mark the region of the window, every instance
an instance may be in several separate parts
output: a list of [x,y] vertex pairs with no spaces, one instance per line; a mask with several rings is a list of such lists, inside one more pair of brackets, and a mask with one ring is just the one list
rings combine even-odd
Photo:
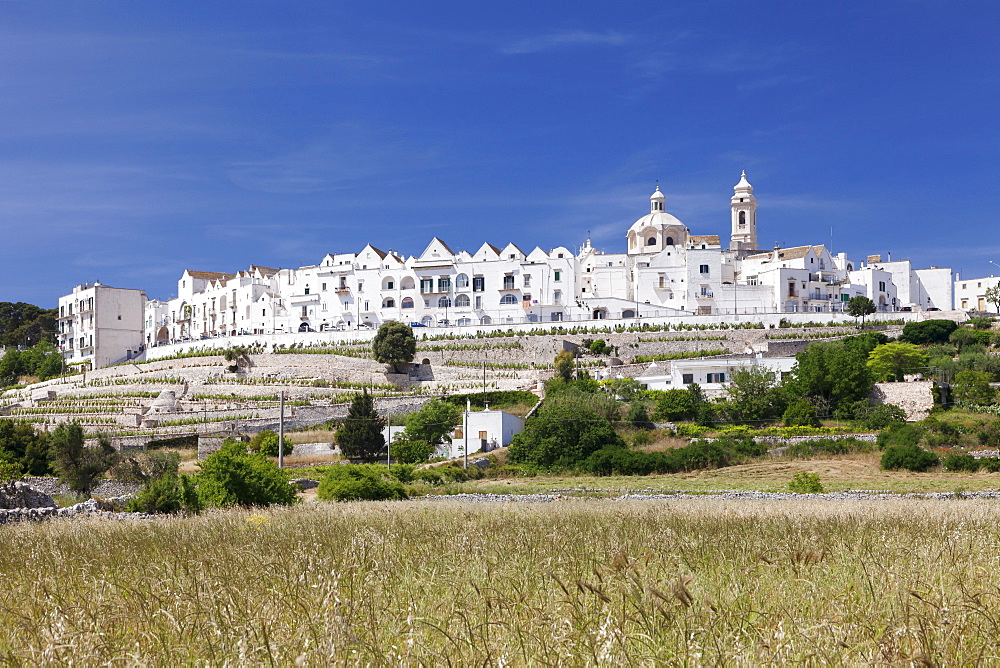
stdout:
[[414,303],[413,299],[409,297],[405,297],[401,303],[401,309],[410,309],[414,308]]
[[740,211],[739,214],[739,220],[738,218],[739,227],[741,228],[745,227],[746,219],[746,212],[744,211]]
[[472,286],[473,288],[473,292],[483,292],[485,289],[485,280],[483,276],[478,276],[473,278],[473,282]]
[[465,273],[457,275],[455,284],[457,288],[461,289],[464,288],[468,288],[469,284],[469,280],[467,275]]
[[682,383],[686,385],[688,385],[694,382],[693,374],[682,374]]
[[525,288],[527,288],[531,286],[531,275],[525,274],[523,277],[523,283]]
[[301,316],[303,317],[307,317],[308,315],[308,310],[307,306],[302,306],[301,309]]
[[879,290],[882,292],[886,291],[885,290],[885,283],[884,281],[880,281],[879,284]]
[[725,373],[708,373],[707,376],[707,383],[725,383]]
[[[395,302],[393,298],[386,298],[383,302],[383,308],[391,308],[395,307]],[[412,304],[412,299],[411,302]]]
[[390,290],[394,289],[394,281],[390,279],[386,281],[386,289]]
[[550,314],[550,320],[555,322],[560,321],[562,321],[563,317],[563,316],[562,312],[553,312],[551,313]]
[[699,271],[701,274],[708,275],[709,273],[709,265],[704,264],[699,266]]
[[468,308],[471,302],[469,296],[464,294],[462,294],[457,296],[455,300],[455,306],[458,308]]
[[433,279],[420,279],[420,290],[421,294],[429,293],[433,291]]
[[556,305],[562,305],[562,295],[561,291],[556,290],[553,294],[553,303]]
[[511,294],[506,294],[501,298],[500,303],[502,305],[517,304],[518,302],[517,298]]
[[326,284],[325,282],[321,284],[321,290],[323,291],[327,291],[327,282]]
[[505,275],[503,281],[503,290],[510,290],[514,289],[514,279],[513,275]]
[[304,289],[304,293],[305,295],[309,295],[310,293],[310,288],[307,284]]
[[450,291],[451,287],[451,279],[447,277],[443,277],[438,280],[438,292],[446,292]]
[[665,245],[667,246],[671,246],[675,245],[672,237],[667,237],[665,241]]
[[438,299],[438,308],[444,308],[451,307],[452,303],[450,298],[445,296]]
[[554,282],[560,282],[561,280],[561,271],[559,270],[555,270],[554,273]]
[[476,296],[475,299],[475,308],[478,309],[482,309],[482,297],[480,296]]
[[656,239],[653,235],[647,239],[646,244],[648,246],[652,246],[656,245]]

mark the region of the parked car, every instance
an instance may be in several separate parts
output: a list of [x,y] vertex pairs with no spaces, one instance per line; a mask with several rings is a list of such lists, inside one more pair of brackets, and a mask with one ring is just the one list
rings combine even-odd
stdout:
[[424,324],[419,322],[412,322],[408,324],[412,327],[425,327],[428,326]]
[[373,323],[369,322],[361,322],[363,323],[359,323],[358,327],[359,329],[363,329],[370,330],[375,329],[375,325]]
[[937,307],[930,307],[925,310],[927,311],[941,311],[941,309]]
[[902,307],[900,307],[899,311],[902,312],[912,312],[912,307],[906,306]]

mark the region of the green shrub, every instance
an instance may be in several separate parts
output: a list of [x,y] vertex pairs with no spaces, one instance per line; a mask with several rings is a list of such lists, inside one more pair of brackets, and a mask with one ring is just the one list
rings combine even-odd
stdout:
[[803,441],[789,445],[785,452],[787,457],[796,458],[804,458],[815,455],[837,455],[870,452],[876,449],[875,444],[854,438],[819,438],[814,440]]
[[0,486],[14,480],[18,480],[23,476],[22,466],[11,458],[4,458],[4,453],[0,450]]
[[289,505],[295,502],[296,491],[288,482],[287,475],[270,459],[258,453],[249,453],[242,442],[228,440],[219,451],[208,456],[200,465],[201,471],[198,475],[198,495],[203,505],[211,507],[246,506]]
[[786,427],[802,426],[811,427],[819,427],[820,423],[816,413],[815,407],[807,398],[800,398],[788,406],[782,417],[783,422]]
[[979,460],[982,465],[988,472],[992,473],[996,473],[1000,472],[1000,458],[986,458],[984,457]]
[[397,480],[401,483],[406,484],[412,481],[416,466],[412,464],[398,463],[389,466],[389,473]]
[[319,499],[329,501],[382,500],[400,500],[408,498],[403,486],[396,479],[385,479],[388,474],[385,468],[371,465],[343,465],[330,468],[320,483],[317,491]]
[[917,425],[913,424],[899,423],[880,433],[877,440],[878,448],[884,450],[893,445],[918,445],[925,433],[924,429]]
[[655,426],[650,419],[646,409],[645,404],[641,401],[634,401],[630,404],[627,416],[626,421],[636,428],[646,430],[653,429]]
[[952,454],[946,456],[942,461],[942,465],[947,471],[956,472],[977,472],[982,466],[981,462],[969,454]]
[[[263,430],[257,434],[251,439],[247,448],[251,452],[255,452],[268,457],[278,457],[279,453],[279,435],[272,430]],[[294,446],[285,439],[283,446],[283,454],[287,456],[293,452]]]
[[939,458],[934,454],[915,444],[889,445],[885,450],[881,460],[881,469],[886,470],[907,470],[915,472],[924,472],[939,464]]
[[391,455],[403,464],[417,464],[426,462],[435,452],[436,448],[433,444],[422,440],[402,438],[390,444]]
[[813,493],[823,493],[824,489],[819,478],[818,474],[809,472],[800,472],[793,477],[792,481],[789,482],[788,487],[790,492],[802,494]]
[[182,511],[190,513],[198,513],[202,507],[197,490],[191,477],[186,475],[165,475],[152,481],[137,495],[128,502],[126,508],[127,512],[138,512],[152,514],[176,513]]

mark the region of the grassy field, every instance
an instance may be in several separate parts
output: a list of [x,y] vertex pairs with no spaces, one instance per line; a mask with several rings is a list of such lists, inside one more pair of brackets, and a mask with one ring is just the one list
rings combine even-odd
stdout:
[[787,501],[756,503],[693,498],[682,502],[569,501],[547,504],[476,505],[426,502],[311,505],[263,512],[233,511],[148,522],[86,520],[3,526],[0,535],[0,664],[176,664],[202,663],[326,665],[330,663],[391,664],[702,664],[757,665],[761,663],[971,665],[1000,659],[996,573],[1000,551],[1000,506],[985,501]]

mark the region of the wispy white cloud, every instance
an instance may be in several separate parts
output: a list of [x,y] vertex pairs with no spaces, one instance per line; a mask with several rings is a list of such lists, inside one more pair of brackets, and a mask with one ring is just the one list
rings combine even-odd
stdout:
[[552,49],[574,46],[623,46],[630,41],[631,37],[623,33],[611,31],[603,32],[592,32],[580,30],[573,31],[561,31],[522,39],[501,47],[501,52],[507,54],[523,54],[534,53]]

